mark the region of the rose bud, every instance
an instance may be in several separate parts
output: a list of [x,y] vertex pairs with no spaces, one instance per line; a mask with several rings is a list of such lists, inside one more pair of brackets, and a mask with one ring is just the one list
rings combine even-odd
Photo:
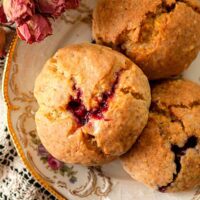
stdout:
[[61,15],[64,11],[66,6],[65,5],[65,0],[38,0],[38,4],[40,12],[46,14],[48,14],[52,16],[57,17]]
[[64,164],[53,157],[54,156],[49,155],[48,159],[48,163],[51,169],[56,170],[60,169],[63,165]]
[[49,154],[45,147],[41,144],[38,146],[38,154],[43,157],[47,157]]
[[51,25],[48,19],[40,15],[34,15],[31,19],[25,22],[21,25],[17,27],[17,32],[20,38],[30,44],[34,42],[38,42],[41,41],[49,35],[53,34],[52,33],[52,30]]
[[65,6],[66,4],[66,9],[74,9],[78,7],[80,3],[80,0],[66,0]]
[[18,25],[22,23],[26,20],[30,18],[35,12],[35,5],[33,1],[31,0],[3,0],[3,3],[4,11],[6,15],[8,20],[12,22],[16,22],[17,26]]
[[0,23],[7,23],[7,19],[6,16],[4,12],[3,5],[0,4]]

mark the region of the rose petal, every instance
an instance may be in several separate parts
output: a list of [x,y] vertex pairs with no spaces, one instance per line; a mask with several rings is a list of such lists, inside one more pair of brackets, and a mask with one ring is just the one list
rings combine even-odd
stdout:
[[20,24],[22,23],[29,18],[34,15],[35,11],[35,5],[33,1],[31,0],[4,0],[3,3],[4,11],[9,21],[14,22],[18,23],[16,24]]
[[3,5],[0,5],[0,23],[7,23],[7,19],[3,8]]
[[66,0],[66,9],[74,9],[78,7],[80,3],[80,0]]
[[30,44],[34,42],[38,42],[41,41],[48,36],[52,34],[52,30],[51,25],[48,19],[43,17],[44,16],[38,15],[34,15],[31,19],[26,22],[25,22],[21,25],[17,27],[17,32],[20,38]]
[[66,9],[65,0],[38,0],[38,5],[41,13],[50,14],[52,16],[56,17],[60,16],[63,11],[64,13],[65,7]]

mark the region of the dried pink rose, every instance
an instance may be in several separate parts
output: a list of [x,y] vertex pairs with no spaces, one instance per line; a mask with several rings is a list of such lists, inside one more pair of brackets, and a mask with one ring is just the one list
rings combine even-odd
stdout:
[[7,23],[7,19],[6,16],[4,12],[3,5],[0,5],[0,23]]
[[8,20],[12,22],[17,22],[15,23],[20,24],[24,22],[24,20],[28,19],[32,16],[34,15],[35,11],[35,5],[33,1],[34,0],[3,0],[3,3],[4,11],[6,15]]
[[17,27],[17,32],[20,38],[30,44],[34,42],[38,42],[41,41],[49,35],[53,34],[52,33],[52,30],[51,25],[48,19],[40,15],[34,15],[31,19],[25,22],[21,25]]
[[57,17],[61,15],[64,11],[66,7],[65,2],[65,0],[38,0],[38,4],[40,12],[43,13],[48,14],[52,16]]
[[63,165],[64,164],[53,157],[54,156],[49,155],[48,159],[48,163],[51,168],[51,169],[56,170],[60,169]]
[[52,34],[52,30],[51,25],[48,18],[54,18],[59,16],[67,9],[74,9],[78,7],[80,3],[80,0],[3,0],[3,6],[0,5],[0,23],[14,22],[17,28],[17,32],[20,38],[30,43],[42,41],[44,39],[49,35]]
[[80,3],[80,0],[66,0],[66,4],[65,2],[66,6],[66,9],[74,9],[78,7]]

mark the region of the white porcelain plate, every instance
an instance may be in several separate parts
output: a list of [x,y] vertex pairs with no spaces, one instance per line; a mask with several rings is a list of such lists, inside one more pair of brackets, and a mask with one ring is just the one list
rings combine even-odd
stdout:
[[[50,36],[44,41],[38,44],[29,45],[15,38],[12,42],[5,67],[4,82],[3,86],[5,99],[7,107],[7,114],[8,126],[13,139],[20,156],[28,169],[32,174],[45,188],[59,199],[79,200],[81,199],[86,200],[196,200],[200,199],[200,190],[195,190],[188,192],[172,194],[164,194],[154,191],[131,179],[123,170],[120,161],[116,161],[102,167],[94,168],[89,168],[76,165],[67,165],[59,162],[46,152],[37,136],[34,119],[34,114],[38,107],[33,95],[34,81],[46,60],[51,56],[60,48],[67,44],[87,41],[91,42],[91,23],[92,9],[95,5],[96,0],[84,0],[82,4],[78,10],[69,11],[60,19],[54,25],[54,35]],[[194,62],[191,67],[184,75],[190,79],[199,82],[200,72],[200,55]]]

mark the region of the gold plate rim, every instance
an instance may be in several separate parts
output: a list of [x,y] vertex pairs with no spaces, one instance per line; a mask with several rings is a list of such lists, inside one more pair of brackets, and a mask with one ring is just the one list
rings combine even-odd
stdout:
[[[17,45],[19,40],[17,35],[15,33],[15,35],[12,40],[5,60],[4,70],[2,82],[2,89],[4,101],[6,105],[7,110],[6,111],[7,117],[7,121],[8,129],[16,149],[20,158],[28,170],[35,179],[37,181],[48,191],[59,200],[69,200],[61,194],[55,189],[44,179],[42,177],[31,165],[26,158],[26,157],[21,146],[16,133],[12,125],[11,116],[11,112],[15,109],[12,105],[11,101],[9,98],[9,94],[8,90],[9,80],[11,69],[13,56]],[[197,190],[194,195],[192,199],[192,200],[196,198],[199,194],[199,190]]]
[[2,89],[4,101],[6,105],[7,123],[9,132],[12,138],[14,144],[19,156],[24,164],[26,168],[31,174],[35,179],[37,181],[48,191],[59,200],[68,200],[56,190],[45,180],[42,177],[31,165],[26,158],[26,157],[21,146],[16,133],[12,125],[11,117],[11,113],[14,108],[13,107],[10,99],[9,98],[8,86],[9,82],[10,73],[12,64],[12,60],[18,41],[19,40],[17,35],[15,34],[14,38],[13,38],[9,47],[5,62],[4,69],[2,84]]

